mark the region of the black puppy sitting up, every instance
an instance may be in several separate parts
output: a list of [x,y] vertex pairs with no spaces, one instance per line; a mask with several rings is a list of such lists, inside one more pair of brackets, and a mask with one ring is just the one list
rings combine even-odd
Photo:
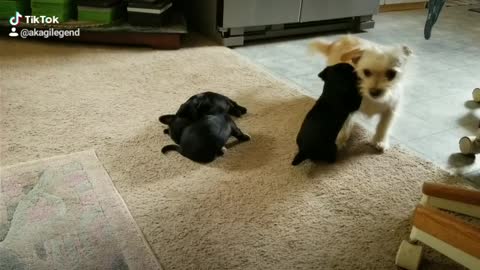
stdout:
[[[236,117],[240,117],[246,113],[247,109],[226,96],[216,93],[207,91],[207,92],[199,93],[189,98],[186,102],[181,105],[176,114],[176,115],[180,117],[185,118],[192,120],[197,120],[201,118],[206,115],[220,114],[227,113]],[[169,130],[165,128],[164,133],[168,135]]]
[[162,154],[171,151],[176,151],[188,158],[194,161],[202,163],[207,163],[212,161],[218,156],[223,155],[224,147],[231,135],[241,141],[247,141],[251,138],[242,132],[236,125],[229,115],[224,113],[224,114],[205,115],[197,120],[193,120],[175,115],[164,115],[159,118],[159,121],[169,126],[170,136],[178,145],[167,145],[162,148]]
[[313,107],[308,113],[297,136],[297,144],[300,150],[292,162],[294,166],[299,164],[306,159],[326,161],[332,163],[336,161],[337,146],[335,142],[336,138],[344,123],[350,114],[359,109],[361,101],[358,86],[359,80],[351,64],[341,63],[325,68],[318,76],[324,80],[324,86],[322,94]]

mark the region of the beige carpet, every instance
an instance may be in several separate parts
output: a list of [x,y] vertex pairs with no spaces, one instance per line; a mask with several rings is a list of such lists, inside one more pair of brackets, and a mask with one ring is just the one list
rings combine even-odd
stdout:
[[[1,166],[94,148],[128,207],[165,269],[395,269],[394,258],[399,243],[408,236],[410,215],[420,196],[423,181],[455,182],[431,165],[399,149],[393,149],[382,155],[374,154],[367,145],[363,134],[357,132],[345,157],[333,166],[305,164],[295,168],[289,165],[296,150],[295,137],[304,116],[313,103],[312,99],[302,96],[289,86],[260,71],[227,48],[212,46],[202,40],[188,41],[192,47],[178,51],[155,51],[139,48],[119,48],[20,42],[0,40],[1,134]],[[195,164],[175,153],[164,156],[159,150],[171,140],[162,134],[163,127],[157,122],[158,115],[174,112],[180,103],[201,89],[218,91],[231,97],[249,109],[249,113],[237,122],[244,131],[252,135],[253,141],[230,148],[225,156],[208,165]],[[427,269],[455,269],[458,265],[429,251],[425,265]]]

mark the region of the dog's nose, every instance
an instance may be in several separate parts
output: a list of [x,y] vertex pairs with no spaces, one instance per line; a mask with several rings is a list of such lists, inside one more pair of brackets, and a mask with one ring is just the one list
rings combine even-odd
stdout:
[[371,96],[375,98],[381,96],[383,93],[383,89],[376,88],[372,88],[371,90],[370,88],[370,92],[369,90]]

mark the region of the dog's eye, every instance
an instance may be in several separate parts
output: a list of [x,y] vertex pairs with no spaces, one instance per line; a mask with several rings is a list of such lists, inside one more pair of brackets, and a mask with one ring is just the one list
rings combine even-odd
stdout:
[[394,79],[396,75],[396,71],[394,70],[387,70],[386,72],[386,76],[389,81],[390,79],[390,81]]
[[363,72],[366,77],[370,77],[372,74],[372,72],[368,69],[364,69]]

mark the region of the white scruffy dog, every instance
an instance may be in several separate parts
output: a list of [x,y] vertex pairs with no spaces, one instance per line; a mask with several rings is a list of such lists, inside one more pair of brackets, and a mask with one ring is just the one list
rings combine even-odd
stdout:
[[[361,80],[359,88],[363,98],[359,111],[365,115],[371,117],[378,114],[380,118],[375,134],[372,139],[372,143],[378,150],[383,151],[389,147],[389,132],[398,109],[403,90],[402,83],[402,79],[408,59],[412,52],[407,46],[384,46],[359,38],[348,35],[333,42],[320,41],[316,41],[311,44],[310,48],[323,54],[327,57],[327,65],[333,65],[342,62],[347,62],[353,65],[357,73]],[[337,145],[340,149],[345,146],[350,136],[353,125],[351,116],[345,123],[337,138]]]

